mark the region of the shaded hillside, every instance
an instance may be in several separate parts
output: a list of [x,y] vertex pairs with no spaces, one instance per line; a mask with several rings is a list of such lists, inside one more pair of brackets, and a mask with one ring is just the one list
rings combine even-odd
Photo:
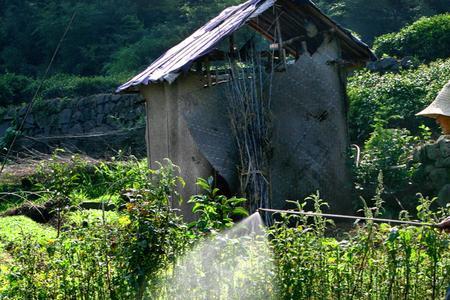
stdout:
[[[126,72],[134,72],[147,64],[223,8],[243,1],[235,0],[179,0],[149,1],[113,0],[101,1],[45,0],[41,1],[31,0],[0,0],[0,73],[10,72],[30,76],[37,76],[42,73],[72,14],[76,12],[75,20],[54,65],[53,72],[86,75],[114,74]],[[421,17],[450,11],[450,2],[446,0],[405,0],[399,1],[385,0],[381,1],[361,0],[321,0],[317,3],[326,13],[370,42],[378,35],[395,31]]]

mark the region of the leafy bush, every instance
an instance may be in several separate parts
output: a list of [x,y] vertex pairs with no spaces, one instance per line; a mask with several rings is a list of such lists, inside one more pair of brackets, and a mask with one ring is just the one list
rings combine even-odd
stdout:
[[[102,74],[106,65],[116,59],[116,51],[122,53],[131,45],[135,45],[144,39],[150,41],[146,46],[153,45],[137,52],[144,60],[155,58],[192,30],[217,13],[223,7],[239,2],[235,0],[204,0],[200,3],[181,0],[169,0],[153,2],[119,1],[118,0],[77,2],[66,0],[49,0],[41,5],[31,5],[27,2],[0,2],[0,46],[0,73],[11,72],[35,76],[43,73],[59,40],[68,24],[73,11],[77,11],[74,22],[64,40],[51,71],[89,76]],[[113,68],[121,73],[125,70],[123,68]],[[129,69],[124,58],[122,66]]]
[[403,28],[397,33],[386,34],[376,38],[373,46],[376,53],[380,57],[384,54],[397,57],[414,56],[419,59],[428,62],[432,61],[439,58],[446,58],[450,57],[450,34],[450,13],[429,17],[424,17],[410,25]]
[[9,209],[19,206],[28,200],[34,202],[45,202],[49,200],[60,200],[64,197],[66,205],[77,206],[83,201],[108,203],[119,205],[122,192],[129,189],[139,189],[144,187],[148,181],[149,171],[146,160],[139,160],[133,157],[125,157],[120,154],[109,161],[97,161],[76,155],[72,156],[63,155],[59,150],[53,154],[52,158],[41,163],[32,174],[22,178],[12,178],[9,182],[5,176],[0,183],[0,212]]
[[[199,224],[189,227],[171,208],[170,204],[179,200],[176,189],[183,180],[177,176],[177,167],[167,161],[161,168],[145,172],[145,180],[122,192],[121,202],[126,209],[112,212],[93,211],[78,211],[66,213],[59,237],[54,229],[37,224],[23,217],[0,218],[0,250],[12,259],[5,262],[0,259],[0,282],[7,287],[0,286],[0,298],[11,299],[97,299],[171,299],[183,296],[185,282],[210,282],[209,274],[214,274],[215,265],[208,265],[210,256],[203,257],[202,249],[213,250],[225,269],[227,263],[238,260],[242,263],[242,268],[252,267],[261,255],[276,266],[263,275],[250,270],[253,278],[244,278],[241,272],[231,279],[229,273],[220,273],[226,283],[212,293],[204,288],[189,290],[195,296],[227,298],[215,291],[226,291],[229,283],[236,281],[233,299],[252,294],[257,299],[362,299],[369,295],[378,299],[438,299],[443,297],[450,277],[449,236],[431,227],[392,227],[387,224],[375,224],[369,221],[364,224],[358,224],[338,238],[330,237],[327,229],[334,224],[324,217],[282,214],[268,230],[269,240],[260,240],[261,246],[269,243],[273,256],[256,247],[249,251],[243,245],[254,242],[251,236],[227,237],[228,229],[222,235],[217,230],[229,228],[233,221],[229,215],[245,200],[220,196],[211,181],[203,180],[198,181],[207,193],[191,198],[199,215]],[[381,154],[381,148],[394,157],[403,157],[402,149],[390,140],[405,146],[413,141],[406,131],[377,128],[366,146],[373,151],[371,158]],[[448,208],[431,211],[433,201],[421,197],[415,211],[421,222],[435,223],[450,213]],[[203,266],[193,269],[177,269],[177,263],[190,256],[184,254],[194,248],[202,250],[194,255]],[[309,206],[319,213],[327,206],[316,194],[297,204],[297,209],[302,210]],[[375,207],[362,206],[365,217],[380,217],[382,210],[381,190],[378,190]],[[197,248],[197,243],[205,241],[205,226],[208,222],[217,238],[216,243]],[[107,174],[115,182],[121,182],[125,175],[135,179],[134,174],[118,170],[119,175]],[[254,278],[268,283],[263,290],[254,287]],[[174,282],[177,270],[192,276]],[[400,160],[382,162],[372,159],[373,163],[384,167]],[[77,186],[54,182],[48,188]],[[403,212],[399,215],[403,219],[410,219],[409,213]],[[242,227],[236,226],[238,232],[246,231]],[[180,286],[168,286],[178,281]],[[64,174],[57,171],[53,176]],[[205,269],[208,273],[197,273]],[[238,293],[245,286],[245,291]]]
[[[130,75],[126,73],[121,73],[121,75],[113,76],[96,76],[86,77],[74,75],[59,74],[51,77],[45,80],[39,95],[39,99],[60,98],[66,98],[86,96],[98,93],[111,93]],[[0,106],[17,105],[31,101],[32,98],[40,82],[39,80],[29,77],[8,73],[0,76]]]
[[[145,68],[154,60],[167,49],[169,45],[177,44],[175,43],[181,39],[179,33],[172,31],[174,30],[173,26],[159,25],[152,30],[151,34],[147,35],[137,42],[131,45],[129,45],[120,49],[112,55],[111,61],[105,65],[105,70],[106,74],[133,74],[142,70]],[[161,39],[161,35],[168,38]]]
[[61,74],[49,78],[45,83],[42,89],[41,97],[45,99],[52,98],[59,98],[57,97],[66,98],[71,97],[86,96],[98,93],[112,93],[118,85],[120,85],[122,78],[98,76],[84,77],[73,75],[67,75]]
[[367,71],[359,71],[353,76],[349,78],[348,93],[350,105],[349,110],[350,134],[353,141],[358,143],[366,140],[376,125],[380,124],[388,128],[405,128],[414,134],[418,132],[418,126],[425,124],[429,127],[436,129],[433,120],[422,117],[418,117],[414,115],[432,102],[440,90],[450,79],[450,59],[446,60],[439,60],[428,65],[422,65],[416,70],[406,70],[396,74],[392,73],[380,74]]
[[[371,198],[375,193],[377,188],[382,180],[384,196],[387,203],[387,207],[390,213],[406,208],[410,209],[415,207],[415,196],[420,190],[420,185],[413,185],[419,176],[418,165],[412,163],[412,155],[415,147],[429,138],[429,128],[423,127],[421,136],[412,136],[408,130],[404,129],[388,129],[381,126],[377,126],[364,145],[359,164],[355,169],[355,183],[358,193],[366,199]],[[382,173],[382,179],[379,178]]]
[[201,232],[209,232],[213,230],[217,230],[229,228],[233,225],[233,217],[244,217],[248,216],[248,212],[244,207],[240,206],[247,201],[245,198],[240,198],[234,197],[228,198],[220,193],[219,189],[214,187],[213,177],[209,177],[207,180],[200,178],[197,181],[197,185],[203,190],[203,194],[192,196],[188,202],[194,204],[191,212],[198,214],[198,219],[190,225]]
[[28,235],[32,235],[34,240],[40,242],[44,242],[50,238],[54,238],[56,234],[55,230],[51,227],[39,224],[24,216],[13,216],[11,217],[6,217],[0,218],[0,239],[2,243],[9,244],[14,244],[19,242],[21,238]]
[[106,195],[112,195],[117,194],[127,189],[137,189],[141,188],[147,184],[149,172],[147,165],[146,160],[138,160],[133,157],[114,157],[109,161],[95,161],[89,160],[77,155],[69,157],[58,157],[58,151],[52,160],[45,161],[41,164],[36,173],[29,179],[34,183],[33,190],[48,190],[68,196],[74,193],[80,193],[85,195],[89,199],[94,199]]
[[[376,224],[369,222],[359,225],[338,239],[325,236],[322,228],[327,221],[323,218],[297,215],[283,215],[269,230],[276,266],[277,299],[364,299],[369,296],[381,299],[440,299],[444,297],[448,285],[450,256],[448,252],[449,235],[441,233],[430,227],[409,227],[405,226],[393,227],[387,224]],[[422,197],[416,211],[420,221],[433,223],[448,215],[448,209],[437,212],[430,211],[431,201]],[[377,217],[381,207],[365,207],[366,217]]]
[[0,139],[0,151],[2,152],[7,151],[7,150],[10,146],[13,140],[16,136],[18,137],[20,136],[20,132],[16,130],[16,127],[14,126],[10,126],[12,127],[8,127],[4,133],[4,134]]
[[[52,235],[38,240],[30,234],[20,233],[20,227],[16,226],[8,231],[0,221],[0,242],[8,241],[8,237],[12,235],[16,236],[7,251],[14,257],[14,265],[7,278],[9,289],[1,291],[0,297],[11,299],[23,299],[92,298],[131,299],[156,298],[161,291],[162,285],[157,283],[164,276],[164,272],[179,253],[186,247],[190,237],[187,233],[187,227],[179,216],[170,207],[170,201],[177,201],[175,188],[180,180],[175,174],[175,167],[169,161],[158,170],[150,170],[147,174],[152,177],[141,187],[128,192],[124,198],[127,210],[120,212],[76,213],[69,213],[65,216],[66,222],[59,237],[54,230]],[[8,235],[11,230],[16,232]]]
[[8,73],[0,75],[0,106],[5,106],[13,104],[19,104],[23,102],[29,102],[32,98],[35,87],[35,83],[33,79],[22,75],[18,75],[11,73]]
[[133,191],[127,195],[129,201],[126,205],[126,216],[129,220],[124,237],[124,241],[119,249],[121,258],[125,263],[122,270],[117,270],[123,274],[116,279],[128,278],[128,283],[133,289],[137,299],[149,298],[147,288],[153,294],[150,298],[154,298],[160,292],[155,284],[158,279],[159,272],[168,268],[171,262],[175,260],[176,254],[181,252],[187,243],[189,238],[186,233],[187,227],[182,221],[182,217],[178,215],[171,208],[172,202],[181,201],[176,189],[179,184],[184,184],[183,180],[176,175],[178,169],[167,159],[165,166],[161,165],[160,169],[150,171],[150,180],[139,189]]

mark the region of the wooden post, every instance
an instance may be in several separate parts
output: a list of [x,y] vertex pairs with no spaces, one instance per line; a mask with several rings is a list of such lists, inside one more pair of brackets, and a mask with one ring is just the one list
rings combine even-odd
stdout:
[[234,34],[231,34],[229,37],[229,52],[231,57],[234,57],[235,51],[235,45]]
[[205,59],[206,74],[207,78],[207,84],[209,87],[212,86],[211,72],[210,67],[210,63],[208,55]]
[[201,60],[198,60],[196,63],[196,73],[200,75],[202,75],[202,64]]
[[277,9],[276,20],[276,27],[278,42],[279,46],[278,48],[283,64],[284,70],[286,70],[286,53],[284,48],[283,47],[283,41],[279,19],[280,19],[279,16],[278,10]]

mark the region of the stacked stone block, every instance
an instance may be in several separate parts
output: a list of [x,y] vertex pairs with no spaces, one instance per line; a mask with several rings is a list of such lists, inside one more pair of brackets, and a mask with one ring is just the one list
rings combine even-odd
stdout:
[[439,205],[445,205],[450,202],[450,135],[442,135],[435,143],[427,144],[418,149],[415,154],[414,157],[415,162],[420,162],[424,171],[426,182],[423,183],[424,187],[429,190],[434,191],[438,198]]
[[[100,156],[110,154],[120,150],[125,150],[129,153],[145,157],[145,111],[143,99],[137,95],[126,95],[98,94],[90,96],[70,99],[52,99],[37,102],[33,107],[32,111],[27,118],[16,150],[20,151],[20,148],[35,149],[42,152],[50,152],[56,147],[64,148],[94,156]],[[24,116],[26,108],[12,108],[5,112],[0,121],[0,136],[4,136],[8,128],[20,123]]]

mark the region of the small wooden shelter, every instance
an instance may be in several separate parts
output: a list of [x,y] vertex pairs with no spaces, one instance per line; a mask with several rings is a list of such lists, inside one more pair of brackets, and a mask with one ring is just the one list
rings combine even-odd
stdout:
[[[258,60],[277,61],[277,67],[272,66],[270,119],[271,133],[271,145],[266,177],[270,188],[270,203],[265,206],[284,208],[287,200],[301,199],[318,190],[334,212],[345,212],[351,208],[352,181],[347,157],[348,147],[346,85],[346,74],[349,69],[363,65],[368,61],[376,59],[369,47],[325,15],[310,0],[250,0],[242,4],[226,9],[186,39],[166,52],[146,69],[117,89],[119,93],[139,92],[146,98],[148,158],[150,162],[161,161],[167,157],[180,167],[187,184],[182,193],[186,197],[198,192],[195,182],[198,177],[215,176],[229,193],[237,193],[242,187],[239,180],[240,165],[239,152],[230,122],[229,107],[225,89],[228,81],[233,80],[221,71],[229,58],[244,56],[250,42],[259,36],[267,41],[267,49],[257,49]],[[238,37],[238,30],[245,27],[252,29],[254,34],[248,39]],[[184,213],[189,214],[189,207],[183,206]],[[215,63],[222,63],[222,67],[213,68]]]

